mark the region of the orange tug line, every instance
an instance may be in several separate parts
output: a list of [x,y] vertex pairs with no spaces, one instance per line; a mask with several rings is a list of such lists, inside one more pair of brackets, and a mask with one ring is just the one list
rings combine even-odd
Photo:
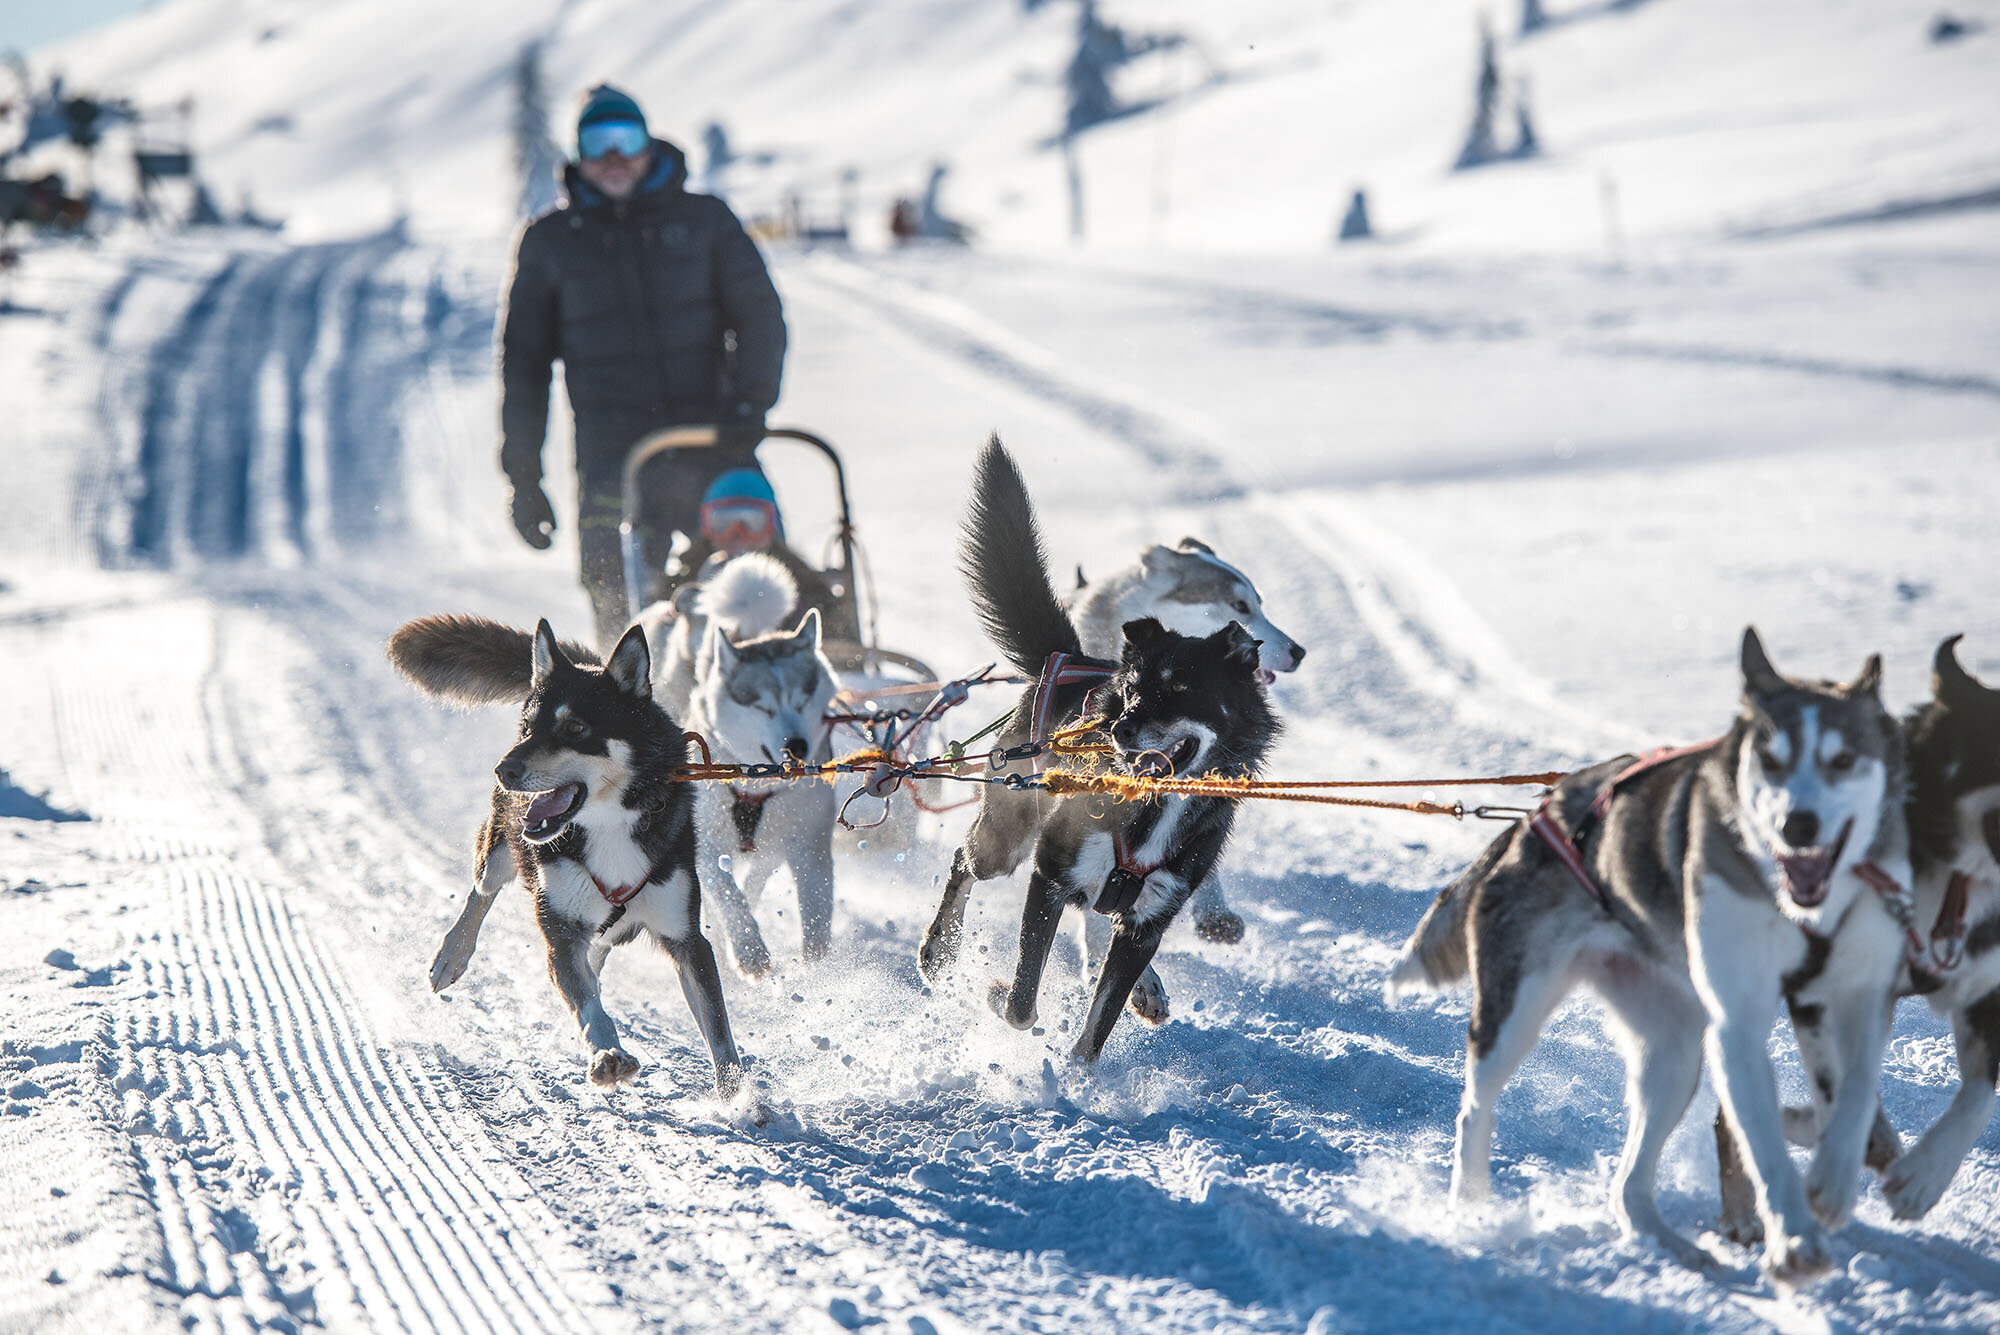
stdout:
[[[1463,818],[1468,812],[1462,803],[1442,804],[1423,800],[1404,802],[1333,795],[1311,790],[1552,785],[1567,775],[1562,771],[1470,777],[1384,780],[1255,780],[1215,774],[1178,778],[1048,770],[1039,775],[1033,786],[1054,795],[1105,794],[1122,803],[1155,795],[1212,796],[1235,800],[1253,799],[1389,810]],[[977,778],[942,770],[946,765],[955,769],[977,757],[945,756],[898,764],[893,753],[880,749],[862,750],[819,765],[780,768],[714,763],[709,745],[701,735],[690,731],[685,736],[702,754],[701,764],[690,764],[668,776],[672,782],[831,781],[839,774],[892,765],[897,779],[954,779]],[[1107,743],[1082,740],[1097,730],[1094,722],[1058,732],[1044,744],[1050,752],[1067,755],[1103,755],[1115,750]]]

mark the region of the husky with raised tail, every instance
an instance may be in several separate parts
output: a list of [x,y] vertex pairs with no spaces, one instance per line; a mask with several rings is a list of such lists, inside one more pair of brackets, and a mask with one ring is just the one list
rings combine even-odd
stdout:
[[442,991],[461,977],[476,947],[479,930],[501,887],[516,873],[533,897],[552,979],[582,1031],[591,1083],[607,1089],[634,1078],[640,1069],[601,1003],[598,978],[610,948],[645,935],[669,953],[712,1059],[717,1092],[729,1099],[743,1086],[743,1065],[732,1039],[714,953],[702,933],[691,786],[667,778],[687,762],[684,733],[653,699],[649,650],[642,630],[629,628],[601,669],[587,649],[559,644],[545,619],[532,635],[482,618],[434,615],[405,624],[390,638],[388,657],[420,690],[460,705],[515,703],[522,709],[518,742],[497,765],[491,813],[476,839],[473,888],[431,965],[432,989]]
[[[1654,1199],[1658,1155],[1697,1089],[1705,1051],[1767,1230],[1763,1266],[1775,1278],[1795,1283],[1831,1266],[1824,1230],[1846,1222],[1858,1192],[1902,938],[1885,900],[1865,879],[1874,871],[1907,881],[1909,864],[1902,806],[1906,770],[1902,732],[1879,701],[1879,657],[1847,685],[1785,678],[1774,669],[1753,629],[1742,642],[1743,708],[1723,739],[1643,764],[1628,756],[1580,771],[1560,782],[1542,813],[1559,837],[1519,824],[1501,836],[1430,907],[1389,980],[1390,991],[1444,987],[1470,976],[1474,993],[1452,1186],[1454,1204],[1471,1205],[1487,1197],[1494,1102],[1556,1007],[1582,982],[1605,1000],[1628,1067],[1628,1136],[1614,1184],[1613,1212],[1628,1231],[1653,1237],[1690,1266],[1714,1259],[1665,1223]],[[1803,1180],[1791,1162],[1768,1042],[1781,998],[1818,1011],[1832,1078],[1821,1143]]]
[[[1151,617],[1169,630],[1186,636],[1207,636],[1235,621],[1258,641],[1260,678],[1268,687],[1279,673],[1292,673],[1306,657],[1306,649],[1269,620],[1260,592],[1246,573],[1220,558],[1209,544],[1189,535],[1172,548],[1158,543],[1147,549],[1136,563],[1098,581],[1086,581],[1080,568],[1070,606],[1084,654],[1114,660],[1122,653],[1123,625],[1132,620]],[[1220,943],[1237,943],[1245,933],[1243,919],[1227,904],[1220,876],[1212,872],[1195,889],[1190,906],[1194,927],[1203,938]],[[1133,991],[1130,1004],[1134,1013],[1152,1023],[1164,1022],[1169,1013],[1169,997],[1157,973],[1150,967]],[[1091,959],[1101,959],[1109,940],[1109,921],[1100,915],[1087,915],[1086,938]]]
[[[768,975],[772,962],[752,909],[770,877],[781,866],[789,869],[796,892],[805,960],[823,960],[830,947],[835,885],[832,844],[838,808],[835,788],[828,782],[789,780],[746,780],[739,782],[702,784],[695,800],[698,852],[739,969],[752,978]],[[687,725],[709,742],[716,763],[821,764],[831,759],[831,728],[826,716],[838,688],[833,669],[821,651],[821,616],[815,607],[793,628],[734,643],[721,624],[711,620],[697,657]]]
[[[1040,675],[1054,653],[1078,659],[1094,681],[1058,680],[1024,692],[999,742],[1004,747],[1022,743],[1040,726],[1051,734],[1091,713],[1103,717],[1121,769],[1157,765],[1183,777],[1209,773],[1253,777],[1280,729],[1260,679],[1257,641],[1234,621],[1203,638],[1176,634],[1149,617],[1126,623],[1120,661],[1081,659],[1079,637],[1050,582],[1042,543],[1023,481],[1011,457],[994,438],[978,459],[960,558],[974,604],[989,635],[1019,670]],[[1234,802],[1208,796],[1171,796],[1119,802],[1083,795],[1063,797],[987,785],[976,820],[954,858],[940,906],[921,947],[920,967],[934,980],[956,961],[971,884],[1009,873],[1033,855],[1015,978],[993,984],[988,1001],[1007,1022],[1023,1030],[1035,1024],[1040,980],[1065,906],[1085,906],[1110,916],[1115,925],[1088,1014],[1071,1054],[1079,1061],[1094,1062],[1176,914],[1219,857],[1233,824]]]
[[[1957,635],[1940,643],[1933,660],[1932,698],[1909,716],[1905,726],[1911,784],[1906,809],[1914,879],[1898,994],[1923,996],[1934,1011],[1951,1019],[1961,1086],[1942,1114],[1906,1153],[1886,1120],[1878,1120],[1868,1162],[1882,1170],[1883,1193],[1896,1218],[1919,1219],[1936,1204],[1992,1118],[2000,1069],[2000,693],[1969,674],[1956,656]],[[1725,1233],[1745,1242],[1761,1235],[1747,1184],[1719,1123]],[[1808,1006],[1793,1005],[1792,1022],[1821,1103],[1838,1071],[1825,1069],[1819,1054],[1827,1047],[1823,1016]],[[1787,1111],[1787,1130],[1801,1144],[1816,1142],[1823,1109],[1819,1105]]]
[[770,634],[799,619],[793,612],[800,600],[798,582],[782,562],[764,552],[749,552],[731,559],[704,580],[683,585],[672,600],[655,603],[642,611],[637,621],[646,629],[655,664],[655,694],[672,717],[686,718],[704,645],[714,630],[738,643]]

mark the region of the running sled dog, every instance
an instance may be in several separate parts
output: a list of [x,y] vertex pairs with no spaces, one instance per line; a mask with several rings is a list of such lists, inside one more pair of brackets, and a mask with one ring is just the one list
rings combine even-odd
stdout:
[[[990,441],[978,460],[960,560],[977,610],[989,634],[1017,669],[1039,675],[1058,653],[1083,670],[1077,679],[1059,677],[1024,692],[1001,737],[1003,748],[1074,723],[1087,714],[1102,715],[1123,769],[1159,762],[1176,774],[1254,775],[1280,729],[1260,679],[1257,641],[1235,621],[1202,638],[1176,634],[1149,617],[1125,623],[1120,662],[1081,658],[1078,633],[1054,592],[1026,488],[1013,461],[996,440]],[[1015,978],[993,984],[988,1001],[1007,1022],[1023,1030],[1035,1024],[1041,976],[1065,906],[1087,904],[1116,923],[1089,1011],[1071,1055],[1081,1062],[1094,1062],[1175,915],[1220,856],[1233,822],[1234,804],[1224,798],[1171,796],[1121,802],[1085,795],[1060,797],[988,784],[969,836],[954,855],[941,903],[921,947],[920,968],[933,981],[951,967],[959,951],[964,911],[972,883],[1009,873],[1032,858]]]
[[[1824,1230],[1846,1222],[1857,1194],[1903,938],[1884,901],[1863,879],[1873,869],[1908,883],[1903,734],[1879,701],[1880,658],[1871,658],[1851,684],[1810,682],[1779,675],[1752,629],[1742,644],[1743,708],[1723,739],[1644,765],[1623,757],[1570,775],[1542,811],[1564,835],[1547,839],[1526,823],[1505,832],[1430,907],[1389,979],[1389,991],[1443,987],[1470,976],[1474,993],[1451,1193],[1464,1206],[1487,1196],[1494,1102],[1556,1007],[1582,981],[1605,999],[1628,1066],[1628,1136],[1613,1186],[1613,1212],[1627,1231],[1652,1236],[1686,1264],[1704,1266],[1714,1258],[1665,1224],[1654,1198],[1658,1156],[1697,1088],[1705,1049],[1726,1119],[1734,1128],[1767,1232],[1763,1266],[1774,1278],[1797,1282],[1831,1266]],[[1794,1005],[1817,1009],[1834,1090],[1817,1152],[1803,1181],[1790,1159],[1768,1044],[1779,999],[1789,993]]]
[[[1906,1153],[1886,1121],[1878,1120],[1868,1162],[1882,1170],[1884,1196],[1896,1218],[1919,1219],[1937,1203],[1992,1117],[2000,1069],[2000,692],[1979,682],[1957,661],[1955,635],[1939,645],[1934,661],[1932,698],[1905,721],[1911,783],[1905,813],[1908,822],[1914,883],[1904,941],[1906,957],[1897,985],[1899,995],[1920,995],[1953,1025],[1961,1086],[1943,1113]],[[1787,1131],[1803,1144],[1815,1142],[1827,1094],[1841,1075],[1819,1057],[1828,1044],[1821,1014],[1794,1002],[1791,1020],[1813,1080],[1814,1107],[1787,1110]],[[1723,1232],[1742,1241],[1754,1240],[1761,1228],[1729,1139],[1718,1122],[1718,1149],[1722,1152]]]
[[[1173,547],[1157,544],[1145,550],[1137,563],[1096,582],[1085,581],[1081,569],[1070,607],[1084,654],[1114,661],[1122,652],[1122,626],[1129,621],[1150,616],[1169,630],[1187,636],[1211,635],[1234,620],[1259,642],[1259,678],[1269,687],[1277,674],[1295,671],[1307,650],[1269,620],[1259,591],[1246,573],[1221,559],[1209,545],[1190,535]],[[1228,906],[1219,875],[1211,873],[1194,890],[1190,906],[1196,931],[1207,940],[1225,943],[1239,942],[1244,932],[1243,919]],[[1150,966],[1131,995],[1132,1011],[1152,1023],[1164,1022],[1169,1012],[1168,993]],[[1085,918],[1088,955],[1101,960],[1109,941],[1109,919],[1092,913]]]
[[729,1099],[743,1086],[743,1066],[730,1032],[716,959],[701,929],[693,786],[666,780],[687,761],[683,732],[653,698],[649,649],[642,629],[629,629],[600,669],[587,649],[559,644],[545,619],[531,636],[481,617],[431,616],[405,624],[389,641],[391,661],[424,692],[461,705],[516,703],[522,708],[518,743],[497,764],[491,812],[476,838],[473,888],[431,965],[432,989],[442,992],[464,974],[486,914],[513,872],[534,898],[552,980],[582,1031],[591,1083],[607,1089],[635,1078],[640,1063],[624,1049],[599,996],[599,977],[610,948],[647,935],[672,957],[689,1005],[710,1051],[717,1092]]
[[[713,761],[728,764],[820,764],[832,759],[832,728],[825,717],[839,688],[833,667],[821,652],[821,613],[811,607],[790,632],[778,629],[798,602],[798,584],[783,564],[762,552],[736,556],[688,594],[677,613],[657,604],[640,618],[660,663],[654,686],[667,707],[710,743]],[[837,792],[829,783],[768,780],[700,784],[696,800],[698,853],[739,969],[754,979],[768,975],[773,964],[753,911],[769,879],[781,867],[789,869],[796,891],[805,960],[822,960],[830,949],[834,894],[833,836],[838,812]]]

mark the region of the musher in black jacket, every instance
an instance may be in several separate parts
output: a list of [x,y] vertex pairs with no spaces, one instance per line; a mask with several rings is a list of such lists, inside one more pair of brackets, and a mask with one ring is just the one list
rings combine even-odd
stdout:
[[673,530],[693,535],[706,481],[728,469],[756,466],[752,453],[779,392],[787,336],[780,301],[756,246],[722,200],[686,191],[686,158],[676,146],[649,136],[640,107],[625,93],[602,83],[587,94],[578,122],[578,159],[564,170],[568,201],[530,224],[521,236],[501,329],[502,467],[512,485],[512,522],[531,547],[548,548],[556,519],[542,486],[541,453],[548,416],[552,361],[561,358],[574,419],[582,577],[595,611],[599,641],[608,648],[628,625],[619,537],[623,459],[644,436],[670,426],[716,422],[720,438],[714,450],[671,451],[647,470],[648,553],[664,558]]

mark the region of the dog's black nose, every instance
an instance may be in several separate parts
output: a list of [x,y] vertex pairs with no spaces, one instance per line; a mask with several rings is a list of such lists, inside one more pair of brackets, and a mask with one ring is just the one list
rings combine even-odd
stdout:
[[784,743],[784,752],[788,759],[794,762],[804,762],[808,752],[808,742],[802,737],[795,736],[786,739]]
[[1293,666],[1295,667],[1302,662],[1307,652],[1303,646],[1294,643],[1291,656]]
[[1816,843],[1820,824],[1817,815],[1809,811],[1794,811],[1785,818],[1781,833],[1786,843],[1793,848],[1811,847]]
[[495,768],[496,778],[501,786],[510,789],[515,789],[519,787],[525,775],[526,768],[523,762],[511,756],[502,760]]

